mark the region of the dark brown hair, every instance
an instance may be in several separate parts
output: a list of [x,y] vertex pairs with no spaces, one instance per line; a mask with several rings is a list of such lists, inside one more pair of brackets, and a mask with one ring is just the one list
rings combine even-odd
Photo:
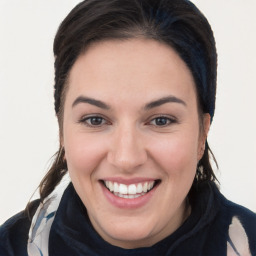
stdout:
[[[193,75],[196,86],[199,109],[199,113],[209,113],[213,119],[215,105],[216,83],[217,57],[214,37],[210,25],[203,15],[190,1],[182,0],[85,0],[75,7],[62,22],[57,32],[54,43],[55,69],[55,82],[54,89],[55,109],[58,119],[61,137],[62,132],[63,110],[69,74],[71,68],[80,54],[84,52],[89,45],[95,42],[104,40],[113,39],[125,40],[131,38],[143,38],[152,39],[167,44],[175,50],[188,66]],[[67,171],[67,165],[64,158],[65,154],[64,149],[60,147],[59,151],[55,154],[55,159],[50,169],[40,184],[40,197],[41,201],[51,193]],[[195,176],[194,185],[204,181],[216,180],[209,158],[210,150],[206,140],[206,146],[203,157],[199,162],[199,167]]]

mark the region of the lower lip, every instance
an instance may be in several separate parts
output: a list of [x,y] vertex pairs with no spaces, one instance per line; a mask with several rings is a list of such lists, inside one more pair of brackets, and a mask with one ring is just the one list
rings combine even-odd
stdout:
[[102,186],[103,192],[109,202],[116,207],[126,209],[132,209],[139,208],[147,204],[155,192],[158,185],[156,186],[151,190],[145,194],[139,197],[135,198],[122,198],[117,196],[112,193],[100,182],[101,186]]

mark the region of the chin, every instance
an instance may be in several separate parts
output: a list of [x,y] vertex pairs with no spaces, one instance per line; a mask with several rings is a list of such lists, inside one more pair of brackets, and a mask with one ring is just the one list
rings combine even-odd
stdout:
[[151,231],[147,230],[148,229],[143,230],[143,229],[138,230],[138,227],[136,231],[130,227],[126,227],[126,228],[119,229],[117,230],[113,230],[113,232],[109,233],[109,237],[111,237],[111,241],[107,241],[114,245],[124,248],[128,249],[132,249],[140,247],[147,247],[153,245],[153,243],[151,240]]
[[101,227],[101,231],[99,232],[103,239],[113,245],[124,248],[129,249],[140,247],[150,246],[152,245],[151,240],[152,235],[154,236],[153,226],[151,219],[146,221],[145,222],[145,217],[139,217],[141,218],[128,216],[126,217],[117,217],[107,221],[104,219],[103,225]]

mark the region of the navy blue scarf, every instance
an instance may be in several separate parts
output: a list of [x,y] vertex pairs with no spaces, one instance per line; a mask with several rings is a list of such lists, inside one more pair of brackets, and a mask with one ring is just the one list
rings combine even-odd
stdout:
[[[251,255],[256,256],[256,214],[245,208],[229,201],[221,194],[214,183],[202,183],[194,192],[194,200],[190,200],[192,208],[192,212],[188,219],[173,234],[161,241],[151,247],[134,249],[125,249],[114,246],[103,240],[97,233],[92,226],[88,217],[86,209],[76,193],[72,184],[70,184],[64,193],[51,228],[49,246],[49,256],[64,256],[99,255],[123,256],[168,255],[176,256],[180,255],[199,256],[227,256],[227,240],[233,251],[240,248],[235,248],[229,236],[229,229],[231,221],[234,217],[241,223],[243,231],[249,244]],[[30,220],[24,211],[7,220],[0,228],[0,256],[27,256],[27,251],[28,231],[32,221]],[[39,203],[39,199],[32,203],[32,209],[35,213]]]
[[192,206],[192,213],[189,218],[185,221],[183,225],[168,237],[151,247],[134,249],[125,249],[114,246],[103,240],[97,233],[92,226],[88,217],[86,209],[74,189],[72,184],[69,185],[64,194],[57,212],[50,234],[49,251],[49,255],[70,255],[74,256],[79,255],[109,255],[113,256],[130,255],[185,255],[225,255],[227,249],[226,245],[228,237],[227,233],[231,218],[227,216],[223,216],[220,218],[216,218],[220,210],[220,200],[217,195],[219,194],[218,190],[214,184],[202,184],[198,192],[197,199]]

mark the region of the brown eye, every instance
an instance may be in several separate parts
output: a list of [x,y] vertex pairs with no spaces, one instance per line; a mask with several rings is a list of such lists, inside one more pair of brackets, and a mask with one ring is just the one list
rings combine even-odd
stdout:
[[167,126],[171,124],[176,122],[175,120],[167,117],[162,116],[158,116],[160,117],[157,117],[151,120],[150,124],[152,125],[159,126]]
[[103,118],[99,117],[92,117],[87,120],[88,121],[89,121],[91,125],[96,125],[97,126],[102,124],[103,120]]
[[106,120],[102,117],[98,116],[90,116],[92,117],[87,117],[80,121],[83,123],[88,126],[93,127],[98,127],[103,125],[106,124]]
[[168,120],[169,121],[167,118],[163,117],[160,117],[155,119],[155,124],[159,126],[162,126],[168,124]]

